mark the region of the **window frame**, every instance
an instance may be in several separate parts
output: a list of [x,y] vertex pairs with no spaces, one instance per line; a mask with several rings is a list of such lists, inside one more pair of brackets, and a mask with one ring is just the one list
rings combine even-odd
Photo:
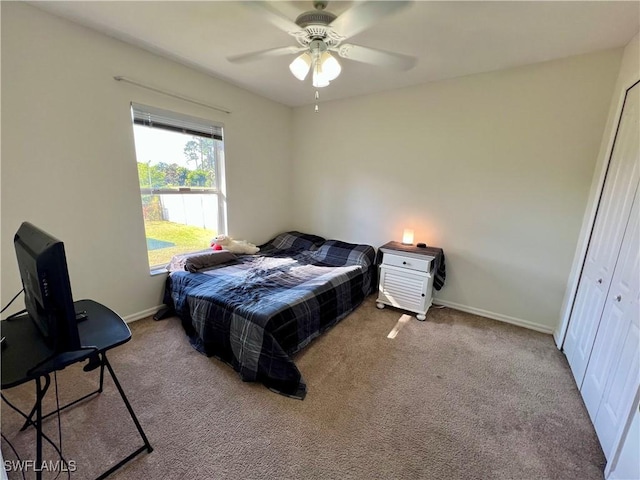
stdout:
[[[217,234],[227,234],[227,206],[225,172],[225,164],[226,156],[224,140],[224,124],[158,108],[132,102],[130,103],[133,130],[136,125],[211,139],[222,142],[222,148],[213,158],[214,187],[187,187],[167,188],[139,187],[141,200],[143,195],[200,195],[204,194],[217,195]],[[149,265],[151,275],[166,273],[166,264],[158,265]],[[138,157],[136,148],[136,162],[138,162]],[[135,129],[134,131],[134,149],[135,147]],[[143,213],[142,217],[144,222],[145,218]],[[149,251],[147,247],[147,255]]]

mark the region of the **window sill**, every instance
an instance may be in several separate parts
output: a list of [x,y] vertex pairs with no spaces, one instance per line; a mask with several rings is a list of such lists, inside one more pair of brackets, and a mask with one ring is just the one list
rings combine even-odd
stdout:
[[168,274],[169,273],[165,267],[163,266],[164,267],[160,267],[152,268],[150,271],[150,276],[155,276],[159,275]]

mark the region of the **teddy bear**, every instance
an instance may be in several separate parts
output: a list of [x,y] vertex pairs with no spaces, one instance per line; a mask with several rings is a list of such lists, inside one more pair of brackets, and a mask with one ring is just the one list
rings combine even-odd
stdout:
[[213,238],[211,242],[211,247],[215,250],[226,250],[232,253],[245,254],[254,254],[261,250],[257,246],[244,240],[236,240],[226,235],[222,234]]

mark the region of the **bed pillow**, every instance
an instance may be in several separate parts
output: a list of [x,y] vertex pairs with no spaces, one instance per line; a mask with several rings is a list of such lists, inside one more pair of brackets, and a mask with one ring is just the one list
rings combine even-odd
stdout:
[[358,265],[367,268],[374,264],[375,256],[375,250],[370,245],[354,244],[336,240],[327,240],[311,255],[316,262],[333,266],[347,266]]
[[214,250],[204,250],[202,251],[174,256],[167,268],[168,272],[181,271],[188,271],[193,273],[211,268],[216,266],[234,261],[237,257],[231,252],[224,250],[212,251]]
[[325,239],[316,235],[303,233],[296,231],[291,231],[280,234],[265,244],[260,246],[261,252],[277,249],[278,250],[316,250],[319,246],[325,242]]

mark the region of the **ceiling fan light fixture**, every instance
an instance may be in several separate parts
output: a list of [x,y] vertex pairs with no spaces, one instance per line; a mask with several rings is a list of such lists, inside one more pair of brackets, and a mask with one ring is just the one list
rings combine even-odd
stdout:
[[323,74],[328,81],[332,81],[340,75],[341,71],[341,66],[335,57],[334,57],[328,52],[324,52],[320,58],[321,69]]
[[291,72],[295,77],[301,81],[305,79],[311,67],[312,61],[311,55],[308,53],[303,53],[296,58],[289,66]]
[[325,78],[322,74],[317,75],[315,71],[314,73],[313,78],[313,87],[318,88],[322,88],[328,86],[331,82]]
[[313,87],[318,88],[322,88],[328,86],[330,83],[330,81],[326,74],[323,71],[321,62],[317,61],[314,65],[313,72],[313,77],[312,81]]

